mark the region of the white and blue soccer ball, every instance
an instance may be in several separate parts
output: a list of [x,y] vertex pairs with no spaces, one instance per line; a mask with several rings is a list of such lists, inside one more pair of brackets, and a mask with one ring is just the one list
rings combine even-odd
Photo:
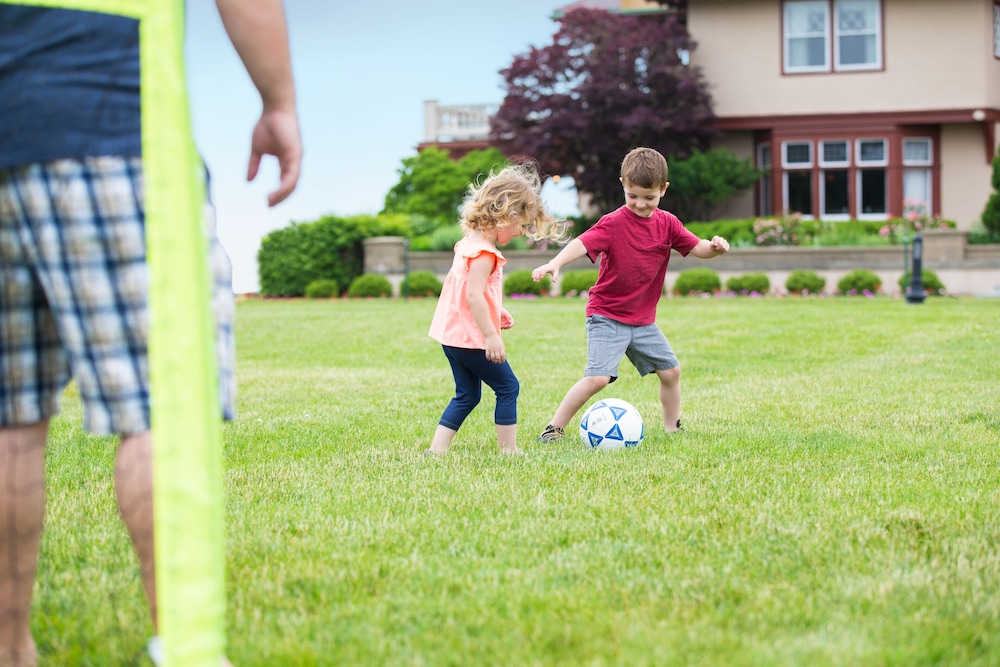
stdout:
[[580,423],[580,438],[588,449],[610,450],[638,446],[644,438],[644,422],[638,410],[628,402],[615,398],[607,398],[594,403],[584,414]]

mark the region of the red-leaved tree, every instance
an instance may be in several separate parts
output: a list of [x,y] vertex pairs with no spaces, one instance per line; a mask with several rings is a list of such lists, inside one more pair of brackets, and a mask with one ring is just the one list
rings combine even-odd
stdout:
[[687,157],[693,149],[706,149],[716,133],[711,98],[699,68],[684,64],[686,55],[696,47],[675,14],[630,15],[578,7],[558,19],[560,25],[551,45],[516,56],[510,67],[502,71],[507,95],[491,122],[491,140],[505,155],[531,157],[549,174],[572,174],[578,189],[591,195],[596,206],[608,211],[622,201],[619,169],[624,153],[637,146],[656,148],[670,160]]

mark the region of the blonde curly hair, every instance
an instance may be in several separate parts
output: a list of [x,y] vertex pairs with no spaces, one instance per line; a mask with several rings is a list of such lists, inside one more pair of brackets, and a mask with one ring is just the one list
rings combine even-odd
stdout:
[[545,209],[540,193],[542,183],[536,165],[531,163],[509,165],[498,171],[492,171],[481,184],[471,183],[461,211],[461,227],[465,232],[474,231],[481,232],[507,228],[511,225],[517,225],[524,235],[536,241],[547,239],[558,241],[563,239],[566,233],[566,222],[550,215]]

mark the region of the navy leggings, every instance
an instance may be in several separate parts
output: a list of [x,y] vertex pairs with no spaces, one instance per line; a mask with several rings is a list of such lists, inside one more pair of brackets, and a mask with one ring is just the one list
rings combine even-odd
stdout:
[[519,383],[508,363],[497,364],[487,359],[483,349],[472,349],[460,348],[442,345],[444,352],[451,366],[456,386],[456,394],[443,413],[438,424],[457,431],[466,418],[481,400],[483,382],[493,389],[496,395],[496,403],[494,419],[496,425],[512,425],[517,423],[516,405],[519,392]]

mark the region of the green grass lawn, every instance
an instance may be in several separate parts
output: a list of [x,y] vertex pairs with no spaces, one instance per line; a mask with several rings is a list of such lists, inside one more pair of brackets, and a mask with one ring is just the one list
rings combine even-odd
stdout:
[[[602,393],[631,401],[646,417],[647,437],[637,449],[606,453],[585,451],[575,433],[559,444],[533,441],[586,363],[583,300],[507,300],[516,324],[505,338],[511,364],[520,380],[520,458],[497,455],[489,390],[444,458],[421,457],[454,387],[440,348],[426,336],[434,301],[246,301],[238,307],[240,418],[224,427],[229,654],[235,665],[629,665],[1000,665],[1000,301],[932,298],[919,305],[884,298],[664,299],[658,320],[682,362],[683,435],[662,432],[655,378],[640,379],[626,360],[619,380]],[[32,625],[45,665],[148,665],[142,650],[150,631],[135,561],[110,488],[114,442],[82,433],[79,410],[71,389],[48,452],[49,506]]]

